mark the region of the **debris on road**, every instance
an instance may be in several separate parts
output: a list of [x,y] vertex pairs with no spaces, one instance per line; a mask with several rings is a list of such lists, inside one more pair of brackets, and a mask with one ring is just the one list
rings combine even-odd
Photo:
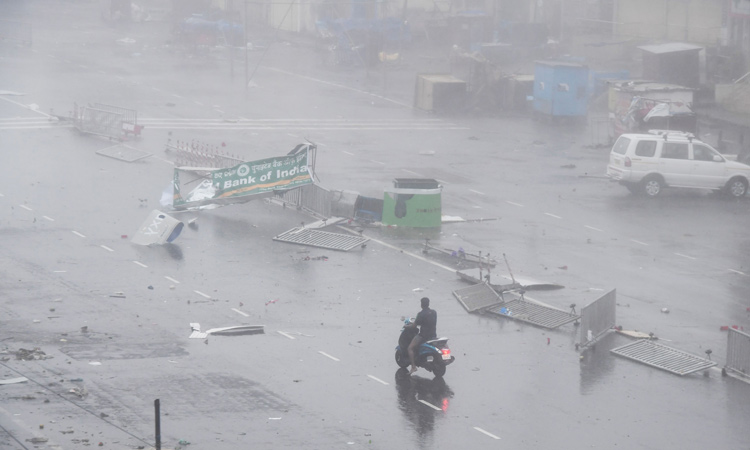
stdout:
[[191,330],[190,339],[204,339],[208,337],[208,335],[227,336],[254,335],[252,334],[264,334],[264,325],[243,325],[217,328],[213,328],[205,331],[200,331],[200,323],[190,323]]
[[37,347],[31,350],[21,348],[15,352],[16,360],[26,360],[28,361],[33,360],[39,360],[52,359],[53,357],[48,355],[39,348]]
[[182,222],[158,210],[153,210],[143,223],[132,240],[134,244],[147,246],[153,244],[157,244],[161,245],[173,242],[180,234],[184,226]]
[[28,378],[24,377],[16,377],[18,378],[13,378],[2,380],[0,380],[0,385],[7,385],[21,383],[28,381]]

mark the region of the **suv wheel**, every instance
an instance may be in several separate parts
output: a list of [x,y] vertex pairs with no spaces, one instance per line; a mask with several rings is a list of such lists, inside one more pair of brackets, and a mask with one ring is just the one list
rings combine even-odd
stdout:
[[643,180],[642,185],[643,192],[649,197],[655,197],[659,195],[663,187],[663,184],[660,178],[656,176],[649,176]]
[[741,178],[732,178],[728,183],[726,187],[726,193],[735,198],[743,197],[746,193],[748,188],[748,182]]

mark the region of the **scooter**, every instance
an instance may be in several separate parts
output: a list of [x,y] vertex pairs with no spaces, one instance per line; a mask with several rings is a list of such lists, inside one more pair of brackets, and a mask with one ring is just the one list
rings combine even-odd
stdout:
[[[441,377],[445,374],[447,365],[451,364],[456,359],[452,355],[447,343],[449,338],[442,337],[424,342],[415,351],[415,363],[417,367],[422,367],[431,372],[437,377]],[[405,320],[398,343],[395,354],[396,363],[402,368],[406,368],[411,364],[408,352],[408,347],[414,337],[418,334],[419,330],[415,327],[406,327],[414,320],[410,318]]]

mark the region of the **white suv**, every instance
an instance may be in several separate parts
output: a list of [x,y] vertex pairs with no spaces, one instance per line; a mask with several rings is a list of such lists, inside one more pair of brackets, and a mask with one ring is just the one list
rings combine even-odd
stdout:
[[689,133],[670,131],[650,130],[648,134],[624,134],[619,137],[611,151],[609,164],[607,168],[607,176],[625,186],[633,193],[644,193],[650,197],[655,197],[666,187],[681,187],[710,189],[723,192],[738,198],[746,194],[750,177],[750,166],[727,159],[710,146],[696,139]]

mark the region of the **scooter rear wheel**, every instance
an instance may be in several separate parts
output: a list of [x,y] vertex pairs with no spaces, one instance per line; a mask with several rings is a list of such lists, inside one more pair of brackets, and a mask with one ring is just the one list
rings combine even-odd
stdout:
[[433,372],[436,377],[443,377],[446,371],[446,365],[441,361],[437,361],[433,363]]
[[395,353],[395,358],[396,362],[399,367],[404,368],[409,367],[410,363],[409,359],[402,354],[402,352],[397,350]]

